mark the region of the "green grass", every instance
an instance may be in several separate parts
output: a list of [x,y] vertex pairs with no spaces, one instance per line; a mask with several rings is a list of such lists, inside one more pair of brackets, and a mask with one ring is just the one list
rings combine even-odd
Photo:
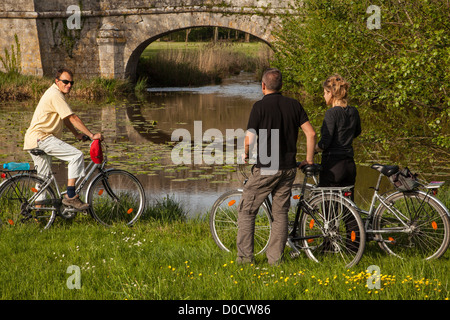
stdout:
[[[289,258],[280,266],[270,267],[263,256],[257,256],[255,264],[242,266],[235,263],[235,255],[220,251],[212,240],[206,220],[198,219],[182,221],[173,219],[170,223],[157,219],[145,219],[131,228],[117,226],[108,228],[100,226],[88,217],[77,217],[72,224],[57,223],[51,228],[43,232],[25,228],[2,228],[0,237],[0,299],[102,300],[106,299],[121,300],[147,299],[152,300],[207,300],[252,299],[256,300],[339,299],[345,300],[364,299],[391,299],[436,300],[449,298],[449,251],[438,261],[401,260],[387,256],[378,249],[370,245],[361,262],[350,270],[340,265],[319,265],[302,256],[294,261]],[[365,271],[370,265],[378,265],[381,271],[381,288],[372,290],[366,287],[368,276]],[[68,289],[67,282],[72,273],[67,273],[67,269],[73,265],[80,267],[81,289]]]
[[[23,75],[16,73],[6,73],[0,72],[0,101],[16,101],[39,100],[44,92],[54,83],[54,78],[47,76],[42,77],[27,75]],[[107,101],[117,97],[121,97],[134,91],[132,90],[141,90],[141,88],[136,88],[133,84],[126,80],[97,78],[89,79],[83,79],[75,78],[75,84],[69,96],[81,100],[97,100],[102,99]]]
[[[148,46],[144,51],[140,57],[147,58],[156,56],[160,51],[177,50],[195,51],[206,50],[213,45],[209,42],[173,42],[155,41]],[[258,55],[260,51],[267,47],[267,45],[261,42],[257,42],[245,43],[242,42],[238,43],[218,43],[216,47],[220,47],[224,50],[238,53],[242,53],[248,57],[253,57]]]

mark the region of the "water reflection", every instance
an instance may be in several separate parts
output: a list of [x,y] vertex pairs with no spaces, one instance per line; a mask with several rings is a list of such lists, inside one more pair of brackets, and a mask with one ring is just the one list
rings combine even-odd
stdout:
[[[203,132],[212,128],[218,129],[225,135],[227,129],[240,129],[245,130],[251,108],[254,102],[262,98],[260,83],[253,80],[253,75],[243,74],[227,81],[221,85],[196,88],[152,88],[146,101],[125,101],[112,104],[100,105],[93,103],[87,105],[73,102],[73,108],[92,131],[101,131],[106,138],[109,167],[123,168],[136,174],[144,185],[148,198],[157,199],[169,195],[182,202],[192,215],[206,213],[220,194],[230,189],[242,186],[242,178],[235,170],[235,166],[225,165],[175,165],[170,157],[174,146],[170,143],[172,132],[176,129],[186,129],[194,137],[194,121],[201,121]],[[29,124],[35,106],[4,104],[0,106],[0,127],[9,129],[0,133],[1,162],[16,161],[31,161],[29,155],[22,150],[24,133]],[[368,206],[378,174],[368,166],[359,166],[356,184],[356,200],[358,204]],[[71,133],[67,131],[62,138],[85,152],[87,163],[89,160],[89,145],[76,141]],[[67,172],[65,164],[55,161],[54,168],[61,186],[65,185]],[[299,134],[299,160],[304,157],[304,137]],[[302,176],[299,171],[296,181],[301,181]]]
[[[143,143],[150,142],[162,144],[170,141],[171,133],[176,129],[185,128],[194,136],[194,121],[202,121],[203,132],[211,128],[216,128],[224,134],[227,129],[246,129],[249,113],[254,102],[262,98],[260,83],[244,79],[235,78],[232,82],[225,83],[219,86],[210,86],[194,88],[156,88],[148,89],[151,93],[147,104],[138,104],[127,107],[127,116],[133,127],[141,136]],[[204,165],[183,167],[174,166],[169,156],[158,158],[160,166],[157,170],[150,170],[139,177],[146,185],[146,190],[152,190],[152,194],[162,196],[169,194],[183,202],[193,213],[204,213],[210,208],[219,195],[227,190],[242,186],[242,179],[239,174],[229,169],[218,166],[213,167]],[[370,201],[371,187],[375,184],[378,173],[368,167],[358,167],[357,188],[356,201],[364,205]],[[300,134],[299,160],[304,154],[304,142]],[[303,175],[299,172],[297,178],[297,183],[301,181]],[[135,138],[129,136],[135,142],[139,141]]]

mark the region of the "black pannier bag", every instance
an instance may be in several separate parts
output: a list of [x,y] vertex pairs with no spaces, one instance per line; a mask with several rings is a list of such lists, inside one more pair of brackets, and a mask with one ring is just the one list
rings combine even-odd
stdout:
[[400,191],[411,191],[417,188],[420,184],[417,179],[417,174],[413,174],[407,167],[402,170],[400,170],[396,173],[390,176],[389,179],[394,186]]

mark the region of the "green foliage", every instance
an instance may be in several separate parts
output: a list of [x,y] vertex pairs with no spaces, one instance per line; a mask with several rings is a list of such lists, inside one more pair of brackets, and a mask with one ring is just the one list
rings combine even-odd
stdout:
[[17,34],[14,35],[15,43],[16,47],[14,49],[14,44],[11,45],[11,54],[6,47],[4,50],[5,56],[3,57],[0,56],[0,62],[1,60],[3,66],[7,73],[18,74],[22,73],[21,72],[21,52],[20,45]]
[[[275,65],[284,72],[286,87],[292,91],[305,93],[314,100],[321,99],[323,92],[321,84],[330,74],[339,73],[350,81],[352,85],[350,93],[351,103],[360,105],[360,113],[372,121],[387,124],[381,128],[370,129],[364,133],[363,139],[380,142],[400,137],[405,139],[420,138],[428,143],[432,141],[434,147],[450,148],[449,120],[450,116],[450,34],[449,1],[429,0],[396,1],[307,0],[297,2],[299,15],[289,15],[285,17],[274,45],[276,58]],[[378,5],[381,13],[381,28],[370,30],[366,23],[373,13],[365,13],[369,5]]]

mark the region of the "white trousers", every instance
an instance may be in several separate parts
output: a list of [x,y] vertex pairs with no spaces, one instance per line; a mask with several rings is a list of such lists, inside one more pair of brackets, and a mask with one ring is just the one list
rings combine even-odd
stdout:
[[71,145],[53,136],[50,136],[44,140],[38,142],[38,148],[44,151],[48,155],[41,156],[37,156],[30,154],[33,160],[37,172],[42,175],[47,176],[51,169],[52,157],[68,162],[68,179],[76,179],[85,175],[84,164],[84,155],[82,152]]

